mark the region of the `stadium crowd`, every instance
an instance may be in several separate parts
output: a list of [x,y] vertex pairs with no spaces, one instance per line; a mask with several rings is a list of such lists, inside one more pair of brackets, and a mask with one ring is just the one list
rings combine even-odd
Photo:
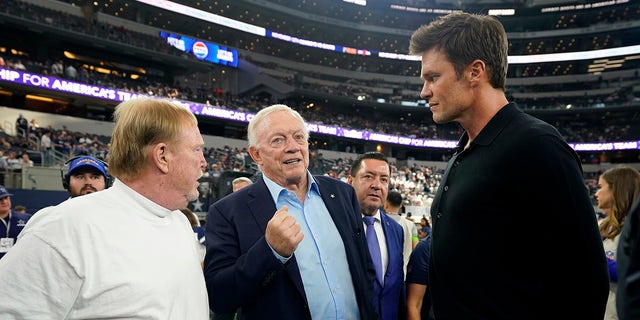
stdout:
[[[565,108],[570,104],[573,108],[601,106],[627,106],[639,103],[632,91],[633,86],[638,84],[637,70],[634,76],[620,76],[616,79],[586,82],[573,80],[569,76],[586,72],[585,65],[579,66],[573,63],[518,65],[509,69],[510,78],[525,78],[551,76],[567,77],[561,82],[552,81],[549,85],[541,80],[539,84],[529,85],[509,85],[507,93],[520,97],[521,108],[542,109]],[[119,9],[119,4],[104,8],[83,8],[84,16],[78,16],[19,1],[11,6],[5,1],[0,1],[0,12],[64,30],[114,42],[163,54],[177,56],[193,60],[197,59],[167,45],[160,37],[103,22],[98,19],[98,13],[108,14],[158,28],[160,30],[179,25],[183,27],[192,24],[178,22],[185,18],[175,14],[157,15],[127,5]],[[417,88],[411,88],[408,83],[387,80],[382,76],[369,80],[345,79],[300,68],[293,69],[289,66],[271,62],[261,62],[255,55],[264,50],[279,50],[278,54],[264,52],[291,61],[296,61],[296,52],[291,52],[281,43],[270,43],[276,40],[260,39],[269,44],[249,47],[247,52],[241,52],[242,58],[257,64],[270,74],[282,74],[278,79],[297,88],[306,89],[338,96],[342,95],[354,98],[358,96],[370,99],[381,99],[395,103],[405,100],[415,101]],[[582,37],[579,41],[571,38],[577,36],[569,31],[556,42],[566,45],[552,47],[543,43],[536,45],[534,39],[517,39],[510,43],[513,54],[531,54],[567,51],[566,44],[580,43],[580,47],[571,50],[593,50],[633,44],[633,36],[628,36],[630,31],[622,29],[614,41],[601,42],[600,38],[611,39],[612,35],[594,35],[578,33]],[[368,60],[341,54],[340,58],[330,59],[336,63],[328,66],[345,70],[376,72],[380,74],[403,75],[418,79],[416,64],[412,62],[395,61],[391,64],[384,61],[366,64]],[[180,85],[178,79],[169,84],[165,78],[153,88],[139,87],[140,84],[118,83],[125,88],[140,91],[154,92],[196,102],[214,101],[210,92],[220,90],[198,84],[194,86]],[[629,4],[624,10],[604,8],[594,19],[584,19],[594,13],[583,13],[571,19],[571,23],[555,23],[563,29],[586,27],[603,23],[613,19],[615,23],[623,23],[634,17],[633,12],[640,11],[640,6]],[[212,33],[202,34],[196,29],[176,30],[214,41],[221,41],[226,45],[240,48],[243,41],[229,37],[237,43],[230,42],[224,37],[216,37]],[[372,42],[380,45],[395,43],[396,48],[376,48],[382,51],[403,52],[405,48],[399,48],[398,43],[407,41],[402,35],[396,35],[394,40],[383,39]],[[336,54],[305,49],[305,55],[321,56],[304,62],[309,65],[320,66],[326,64],[326,55]],[[238,10],[244,9],[239,2],[225,5],[232,16]],[[624,63],[624,69],[628,70],[639,67],[636,61],[629,60]],[[374,65],[386,68],[395,67],[397,70],[370,70]],[[257,14],[256,23],[264,23],[269,27],[269,22]],[[300,31],[287,29],[278,31],[296,35]],[[404,88],[399,94],[390,89],[399,86]],[[296,76],[304,76],[305,82],[295,81]],[[78,79],[85,78],[82,70],[78,70]],[[386,33],[383,37],[394,37],[393,33]],[[258,39],[243,42],[258,43]],[[526,51],[536,47],[541,51]],[[93,78],[98,83],[108,81]],[[365,41],[360,37],[354,35],[354,39]],[[352,60],[356,61],[349,65],[345,63]],[[238,34],[231,31],[223,34]],[[157,82],[149,77],[149,82]],[[556,18],[563,20],[563,16]]]
[[[398,119],[386,117],[371,120],[371,114],[365,110],[357,113],[327,108],[306,109],[296,100],[287,98],[279,100],[261,95],[236,95],[215,88],[172,81],[150,75],[144,75],[135,81],[115,73],[108,74],[97,72],[95,67],[61,56],[38,60],[36,53],[18,56],[5,53],[0,60],[0,66],[25,71],[47,75],[84,83],[153,96],[184,100],[249,112],[256,112],[265,106],[278,102],[290,105],[296,109],[310,122],[403,136],[436,139],[455,140],[461,135],[461,129],[455,125],[435,125],[429,117],[407,117]],[[157,37],[101,22],[94,13],[89,19],[20,1],[0,1],[0,12],[75,32],[161,53],[194,60],[195,58],[179,52]],[[91,155],[103,159],[108,152],[108,137],[101,137],[85,133],[70,133],[64,128],[34,128],[26,135],[15,137],[9,135],[1,137],[5,156],[15,153],[15,158],[21,155],[30,156],[25,150],[32,150],[31,157],[39,164],[47,164],[44,156],[39,159],[38,152],[42,151],[41,139],[45,132],[51,132],[52,149],[66,155]],[[634,140],[638,133],[632,126],[633,119],[623,119],[605,116],[597,121],[583,119],[559,120],[553,123],[569,142],[601,142]],[[385,87],[384,78],[367,81],[352,80],[345,83],[333,78],[335,85],[325,85],[297,80],[293,77],[287,76],[279,79],[305,90],[326,93],[330,95],[352,97],[356,94],[364,94],[373,97],[375,93],[366,91],[367,87]],[[207,150],[210,167],[217,166],[217,170],[239,171],[251,169],[246,151],[212,147]],[[312,161],[311,171],[334,175],[339,178],[345,177],[349,159],[320,159]],[[558,108],[566,106],[568,100],[577,105],[595,103],[592,97],[570,98],[554,97],[535,102]],[[630,92],[616,92],[605,98],[610,105],[633,106],[637,98]],[[412,191],[423,196],[422,203],[428,203],[428,195],[437,182],[424,182],[419,187],[411,186],[404,192],[407,199]],[[599,153],[582,154],[584,163],[596,163],[604,161]],[[521,87],[517,90],[527,92],[547,89],[542,85]],[[413,174],[428,172],[431,168],[410,168]],[[287,67],[270,63],[261,66],[276,70]],[[615,86],[619,80],[613,79],[597,86]],[[621,14],[620,22],[628,20],[630,14]],[[582,85],[570,83],[566,89]],[[602,14],[600,20],[606,21],[608,15]],[[319,75],[302,73],[309,78]],[[399,183],[397,188],[404,189],[403,183]],[[629,11],[638,10],[632,4]],[[395,168],[402,173],[407,168]],[[244,58],[259,64],[248,56]],[[525,101],[522,105],[526,108],[529,104]],[[318,149],[311,156],[320,154]],[[386,96],[392,102],[393,96]],[[598,89],[592,86],[589,90]],[[575,21],[573,26],[579,27]]]

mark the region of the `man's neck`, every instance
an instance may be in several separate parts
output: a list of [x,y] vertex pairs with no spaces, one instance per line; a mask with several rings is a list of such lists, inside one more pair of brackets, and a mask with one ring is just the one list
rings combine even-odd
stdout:
[[10,211],[9,209],[8,211],[7,211],[0,213],[0,219],[4,219],[9,215]]

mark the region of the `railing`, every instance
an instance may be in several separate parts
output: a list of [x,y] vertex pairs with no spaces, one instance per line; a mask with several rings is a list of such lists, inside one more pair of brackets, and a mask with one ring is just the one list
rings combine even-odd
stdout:
[[22,177],[21,170],[0,170],[0,184],[4,186],[9,189],[22,189]]

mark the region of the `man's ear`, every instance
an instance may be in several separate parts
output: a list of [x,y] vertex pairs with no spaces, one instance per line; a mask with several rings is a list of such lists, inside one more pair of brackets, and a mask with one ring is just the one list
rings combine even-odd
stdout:
[[486,70],[485,67],[486,67],[483,61],[479,59],[475,60],[469,65],[468,69],[471,69],[467,72],[470,72],[470,76],[471,78],[475,78],[479,76],[482,72]]
[[151,155],[153,158],[154,163],[159,170],[165,174],[169,172],[168,164],[171,156],[168,146],[164,143],[157,143],[152,149]]
[[248,150],[248,152],[254,162],[260,166],[262,163],[262,162],[259,150],[253,146],[250,146]]
[[347,182],[348,184],[353,186],[353,177],[349,174],[347,177]]

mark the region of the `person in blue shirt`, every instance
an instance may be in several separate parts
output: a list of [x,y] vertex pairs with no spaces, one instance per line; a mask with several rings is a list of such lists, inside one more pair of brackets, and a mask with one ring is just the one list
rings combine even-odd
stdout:
[[12,248],[16,241],[19,234],[22,230],[31,216],[30,214],[16,212],[12,210],[11,196],[13,196],[4,186],[0,185],[0,259]]
[[313,175],[309,172],[309,130],[300,114],[289,106],[277,104],[263,109],[254,116],[248,126],[249,154],[263,173],[254,183],[224,197],[211,205],[208,212],[205,235],[207,248],[204,271],[211,309],[214,313],[228,313],[237,311],[237,319],[277,319],[281,320],[342,319],[377,319],[373,305],[373,279],[375,271],[368,249],[358,199],[353,188],[345,183],[327,176]]
[[405,283],[407,292],[407,320],[421,320],[434,319],[430,313],[431,309],[431,297],[429,289],[429,283],[428,279],[430,246],[431,238],[429,234],[426,237],[420,240],[410,255]]

